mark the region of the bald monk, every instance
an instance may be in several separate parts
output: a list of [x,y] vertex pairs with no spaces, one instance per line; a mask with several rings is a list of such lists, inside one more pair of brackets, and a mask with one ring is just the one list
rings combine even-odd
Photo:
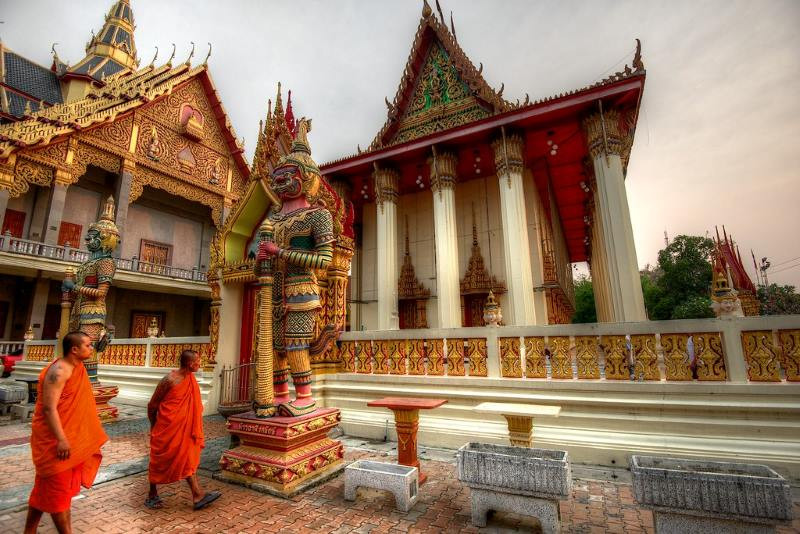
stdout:
[[161,380],[148,405],[148,416],[151,426],[149,478],[150,488],[145,504],[148,508],[161,509],[164,505],[157,491],[157,484],[166,484],[185,479],[190,487],[194,510],[202,509],[221,496],[220,492],[215,491],[203,493],[200,488],[196,474],[204,441],[202,420],[203,408],[198,384],[194,376],[200,365],[200,358],[194,350],[184,350],[180,357],[180,368],[172,371]]
[[70,332],[62,339],[63,357],[56,360],[43,370],[39,376],[37,401],[32,422],[31,449],[36,473],[34,486],[29,499],[29,506],[24,533],[35,533],[44,512],[50,513],[59,534],[71,533],[71,498],[79,493],[81,484],[88,489],[93,484],[101,459],[100,448],[108,439],[99,420],[89,379],[83,362],[91,357],[93,350],[90,337],[81,332]]

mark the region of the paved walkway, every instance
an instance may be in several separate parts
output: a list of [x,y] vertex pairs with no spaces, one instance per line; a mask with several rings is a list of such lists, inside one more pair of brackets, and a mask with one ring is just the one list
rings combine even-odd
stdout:
[[[204,488],[222,490],[223,496],[208,509],[195,512],[191,509],[190,494],[184,482],[164,486],[161,493],[167,507],[161,510],[149,510],[142,505],[147,491],[147,422],[142,408],[124,407],[122,421],[106,425],[110,441],[103,449],[103,463],[95,487],[85,490],[73,501],[72,512],[74,532],[84,533],[189,532],[197,533],[240,532],[292,532],[373,533],[418,532],[422,533],[499,532],[539,532],[538,523],[531,518],[499,513],[492,517],[487,528],[477,529],[470,524],[469,491],[457,481],[455,470],[455,451],[421,448],[421,459],[430,480],[421,488],[419,501],[409,513],[396,512],[392,495],[372,490],[360,490],[355,504],[343,500],[343,477],[338,477],[288,501],[213,480],[210,475],[218,469],[218,458],[229,442],[222,417],[206,417],[204,421],[206,443],[201,462],[200,479]],[[561,503],[563,531],[571,533],[653,533],[652,514],[634,504],[628,473],[575,466],[572,497]],[[22,532],[26,506],[34,475],[27,438],[30,432],[30,423],[0,426],[0,532]],[[371,458],[387,461],[397,456],[394,444],[342,437],[346,447],[346,459]],[[795,528],[780,528],[781,533],[800,532],[800,502],[795,501]],[[44,517],[40,532],[55,532],[49,517]]]

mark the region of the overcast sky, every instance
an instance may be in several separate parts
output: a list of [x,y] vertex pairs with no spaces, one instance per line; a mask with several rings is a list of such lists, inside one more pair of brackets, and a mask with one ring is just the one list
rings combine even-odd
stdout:
[[[750,274],[754,276],[750,250],[771,260],[770,282],[800,284],[800,2],[794,1],[544,1],[440,0],[447,19],[453,10],[458,41],[474,63],[484,63],[483,75],[496,89],[504,81],[506,99],[540,98],[592,84],[630,62],[637,37],[642,39],[647,79],[636,138],[627,175],[628,193],[639,264],[655,263],[666,233],[703,235],[723,223],[739,244]],[[142,65],[148,64],[157,45],[160,63],[166,60],[175,41],[178,62],[187,58],[191,40],[198,44],[194,62],[203,62],[209,40],[213,46],[210,70],[237,134],[245,138],[248,158],[252,157],[258,126],[278,81],[292,91],[296,116],[306,115],[315,119],[310,141],[318,164],[355,152],[357,143],[365,148],[386,120],[385,95],[393,99],[419,22],[422,0],[217,1],[131,0],[137,26],[135,38]],[[72,65],[81,59],[91,30],[99,31],[113,0],[0,0],[0,34],[6,46],[49,67],[51,45],[55,41],[61,58]]]

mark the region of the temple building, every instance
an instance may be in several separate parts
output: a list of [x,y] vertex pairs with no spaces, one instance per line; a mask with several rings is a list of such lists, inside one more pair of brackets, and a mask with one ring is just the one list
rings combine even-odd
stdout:
[[460,47],[454,31],[426,5],[395,97],[387,100],[388,118],[366,150],[320,166],[329,182],[347,193],[355,211],[356,245],[351,278],[350,329],[379,330],[406,328],[452,328],[483,325],[483,305],[491,289],[499,298],[506,325],[539,325],[569,323],[574,310],[572,264],[588,261],[594,283],[598,317],[601,322],[628,322],[646,319],[624,181],[646,75],[638,44],[631,66],[594,85],[539,101],[506,99],[503,88],[493,89]]
[[83,58],[72,66],[62,61],[54,51],[51,68],[42,67],[0,44],[0,103],[0,223],[0,340],[19,340],[30,327],[33,339],[54,339],[59,325],[60,287],[66,267],[77,265],[89,257],[83,241],[88,225],[97,219],[107,197],[112,196],[116,204],[115,222],[122,235],[113,287],[108,298],[108,324],[114,324],[117,338],[146,337],[148,330],[172,337],[209,335],[212,295],[205,276],[210,264],[210,244],[228,212],[244,190],[249,174],[242,150],[221,103],[205,61],[193,67],[194,47],[186,61],[176,61],[174,48],[167,62],[140,65],[134,38],[134,16],[128,0],[118,0],[111,7],[99,32],[91,35]]

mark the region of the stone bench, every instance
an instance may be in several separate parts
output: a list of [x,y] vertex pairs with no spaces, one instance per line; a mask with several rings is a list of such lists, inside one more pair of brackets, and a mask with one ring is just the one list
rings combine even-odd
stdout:
[[18,404],[11,407],[12,418],[20,418],[24,422],[31,418],[35,408],[35,404]]
[[458,466],[458,478],[470,488],[471,497],[472,523],[480,528],[486,526],[486,515],[490,510],[510,512],[535,517],[539,520],[543,534],[552,534],[560,532],[560,514],[559,501],[568,498],[571,492],[571,471],[567,451],[472,443],[468,443],[459,449],[457,458]]
[[355,501],[357,488],[362,487],[388,491],[394,494],[397,509],[404,512],[410,511],[418,499],[419,473],[417,468],[402,465],[364,460],[359,460],[348,465],[345,469],[345,481],[344,500]]
[[656,534],[682,533],[686,532],[719,534],[728,533],[771,533],[776,531],[776,525],[788,525],[792,518],[792,502],[789,482],[766,465],[666,458],[633,455],[630,462],[634,496],[637,502],[653,511]]

